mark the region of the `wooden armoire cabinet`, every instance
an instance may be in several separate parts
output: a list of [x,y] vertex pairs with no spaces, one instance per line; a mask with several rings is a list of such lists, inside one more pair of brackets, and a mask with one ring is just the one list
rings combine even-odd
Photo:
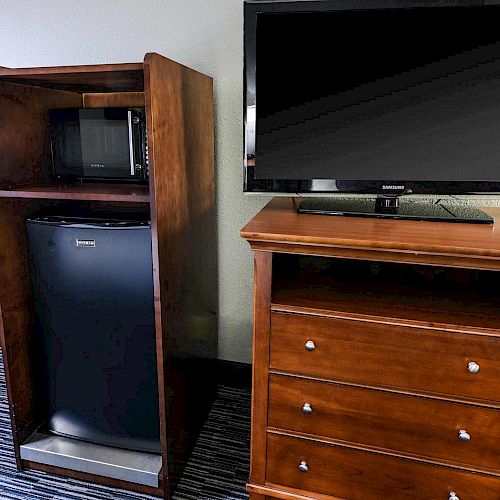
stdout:
[[[211,78],[157,54],[151,53],[140,63],[18,69],[0,68],[0,279],[1,335],[16,456],[18,468],[42,470],[169,498],[172,493],[211,402],[212,390],[212,360],[217,356],[214,172],[213,87]],[[24,460],[19,448],[45,422],[45,404],[36,369],[38,353],[34,341],[34,313],[27,257],[25,219],[42,214],[75,214],[93,217],[110,216],[115,218],[140,216],[151,221],[157,369],[158,376],[161,448],[160,470],[152,486]],[[83,182],[78,184],[62,184],[55,178],[51,164],[48,110],[52,108],[145,107],[149,148],[149,184]]]

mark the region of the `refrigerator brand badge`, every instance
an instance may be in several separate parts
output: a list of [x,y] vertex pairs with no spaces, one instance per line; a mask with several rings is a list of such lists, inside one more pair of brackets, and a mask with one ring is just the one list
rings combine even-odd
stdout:
[[95,240],[93,239],[76,239],[76,246],[79,247],[95,247]]

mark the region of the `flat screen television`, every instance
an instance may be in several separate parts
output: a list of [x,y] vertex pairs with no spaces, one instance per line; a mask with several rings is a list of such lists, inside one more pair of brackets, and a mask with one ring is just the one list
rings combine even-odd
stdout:
[[286,193],[458,194],[500,192],[500,6],[460,1],[313,0],[289,2],[247,1],[244,8],[244,170],[244,188],[245,192]]

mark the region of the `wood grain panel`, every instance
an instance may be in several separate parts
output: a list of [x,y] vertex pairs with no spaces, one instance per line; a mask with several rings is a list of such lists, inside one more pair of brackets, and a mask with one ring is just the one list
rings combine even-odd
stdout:
[[481,257],[469,256],[465,254],[444,255],[427,252],[401,252],[388,250],[349,248],[350,247],[320,245],[316,246],[305,244],[270,242],[250,241],[251,250],[258,251],[267,251],[277,253],[285,253],[349,259],[353,259],[383,262],[393,262],[407,264],[418,264],[445,267],[457,267],[469,269],[500,271],[500,259],[496,257]]
[[294,489],[293,491],[287,488],[286,490],[280,488],[254,484],[251,483],[247,485],[248,492],[264,495],[265,500],[279,499],[282,500],[308,500],[312,499],[319,500],[342,500],[335,497],[315,493],[308,491]]
[[500,335],[500,297],[496,290],[477,290],[451,283],[444,289],[433,282],[426,284],[415,282],[405,282],[404,277],[390,280],[386,276],[374,281],[365,274],[359,278],[349,277],[341,279],[335,276],[326,276],[321,279],[304,277],[282,281],[275,280],[273,286],[272,309],[278,311],[312,313],[335,317],[348,317],[362,320],[414,326],[464,332]]
[[[465,398],[498,402],[500,393],[500,338],[483,335],[471,335],[382,324],[294,314],[271,313],[271,344],[270,367],[277,370],[341,381],[363,383],[377,386],[421,390],[444,395],[456,395]],[[482,367],[477,375],[469,373],[468,364],[472,360]],[[305,343],[309,340],[314,341],[316,347],[312,352],[305,349]]]
[[[269,434],[268,442],[267,484],[284,486],[352,500],[382,500],[414,497],[429,500],[447,499],[451,491],[456,492],[460,499],[498,500],[500,493],[500,478],[487,475],[483,475],[406,459],[382,455],[340,446],[323,444],[313,441]],[[297,469],[301,461],[305,461],[309,469],[305,474]]]
[[268,381],[270,322],[270,310],[272,267],[272,254],[264,252],[255,252],[254,257],[254,319],[253,342],[253,359],[252,368],[253,372],[252,393],[251,448],[251,459],[250,482],[261,482],[265,480],[266,455],[266,433],[268,409]]
[[76,66],[42,67],[32,68],[0,68],[0,80],[28,85],[83,92],[143,91],[144,86],[143,63],[126,63],[124,64],[84,65]]
[[50,150],[48,109],[53,108],[76,107],[82,107],[82,98],[80,94],[71,92],[19,85],[14,85],[0,81],[0,182],[0,188],[6,189],[21,185],[38,184],[45,185],[54,183]]
[[[438,460],[473,469],[484,468],[500,475],[500,410],[481,408],[467,405],[437,401],[332,383],[316,382],[295,377],[270,375],[268,426],[372,446]],[[471,440],[465,443],[457,437],[461,428],[471,434]],[[306,403],[310,404],[313,413],[305,414],[302,407]]]
[[[0,300],[2,317],[0,331],[9,399],[9,406],[17,464],[20,468],[19,445],[40,425],[45,417],[45,404],[41,397],[41,388],[37,384],[38,376],[36,370],[36,352],[34,352],[34,314],[28,264],[24,219],[30,211],[25,202],[13,200],[0,200],[0,226],[2,230],[2,236],[0,240]],[[36,210],[36,206],[30,209]]]
[[163,469],[164,479],[172,493],[211,401],[214,387],[210,376],[214,372],[207,361],[217,356],[215,226],[214,181],[214,145],[212,95],[213,91],[211,78],[155,54],[147,54],[144,65],[145,92],[150,164],[150,186],[152,213],[152,237],[159,382],[160,398],[162,452],[170,467]]
[[[461,266],[460,261],[464,260],[464,267],[474,268],[474,262],[477,258],[478,268],[489,268],[487,262],[491,260],[491,269],[500,269],[500,233],[495,230],[495,225],[466,224],[414,221],[398,221],[379,219],[303,214],[297,214],[298,199],[294,198],[279,198],[273,200],[250,222],[240,231],[241,236],[249,240],[254,248],[264,251],[281,251],[293,253],[296,245],[298,253],[304,253],[324,255],[338,255],[347,258],[355,258],[379,260],[392,260],[402,262],[415,262],[424,264]],[[500,208],[481,207],[486,212],[500,221]]]
[[249,495],[249,500],[266,500],[266,497],[257,493],[250,492]]
[[24,186],[18,189],[0,190],[0,198],[16,198],[41,199],[94,201],[126,202],[135,203],[148,203],[150,198],[148,186],[133,184],[119,184],[111,185],[99,183],[89,184],[52,185],[50,186]]
[[144,107],[144,92],[109,92],[105,93],[83,93],[83,107],[86,108],[122,107]]

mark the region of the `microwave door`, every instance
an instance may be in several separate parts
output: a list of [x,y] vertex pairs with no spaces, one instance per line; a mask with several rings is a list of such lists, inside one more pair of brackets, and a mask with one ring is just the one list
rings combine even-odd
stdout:
[[96,178],[102,177],[109,178],[117,178],[124,177],[124,172],[130,172],[131,167],[130,142],[130,130],[128,116],[130,110],[124,110],[118,117],[115,111],[111,117],[105,109],[85,109],[80,111],[80,135],[82,155],[83,171],[85,177]]

